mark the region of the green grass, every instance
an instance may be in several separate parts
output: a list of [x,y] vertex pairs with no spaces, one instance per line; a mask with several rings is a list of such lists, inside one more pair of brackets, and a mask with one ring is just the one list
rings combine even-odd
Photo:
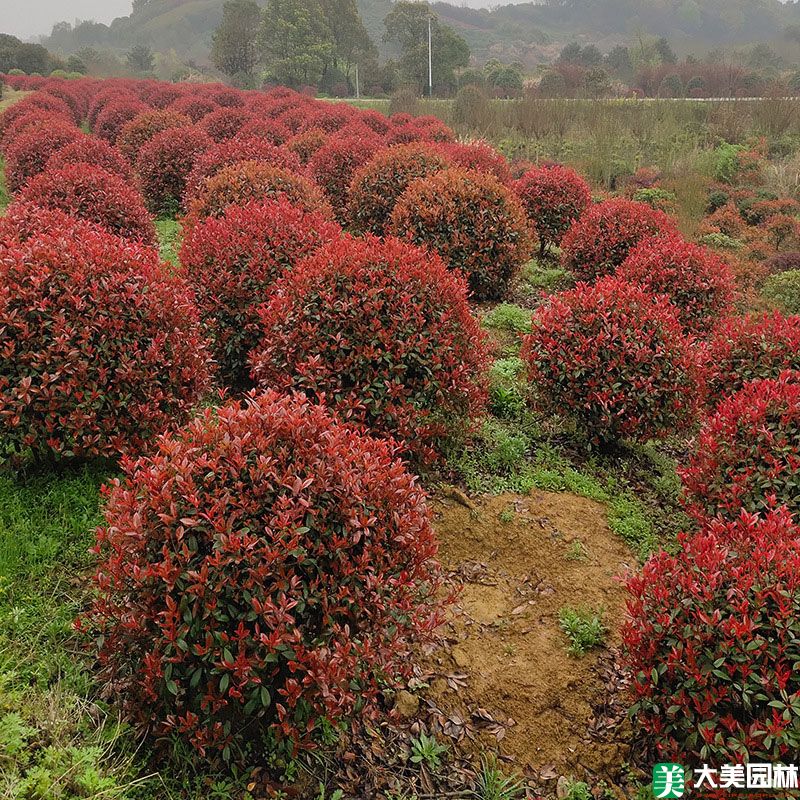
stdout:
[[182,229],[180,223],[174,219],[168,218],[157,219],[155,224],[159,242],[160,254],[162,259],[176,266],[179,264],[178,253],[180,246]]
[[9,195],[5,178],[5,162],[2,156],[0,156],[0,214],[2,214],[10,203],[10,195]]
[[569,651],[572,655],[580,657],[586,654],[589,650],[602,645],[607,631],[602,620],[602,611],[595,611],[583,608],[563,607],[559,613],[559,623],[561,628],[570,642]]

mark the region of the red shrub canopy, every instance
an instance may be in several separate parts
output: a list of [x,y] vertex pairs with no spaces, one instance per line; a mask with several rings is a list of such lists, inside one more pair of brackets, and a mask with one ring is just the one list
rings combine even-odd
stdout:
[[213,346],[214,355],[224,383],[239,389],[249,383],[248,353],[261,341],[261,329],[258,312],[261,304],[270,298],[275,281],[304,257],[313,253],[322,245],[340,237],[340,227],[319,214],[307,213],[283,199],[265,204],[254,203],[228,207],[221,218],[207,218],[189,231],[181,246],[180,261],[195,289],[201,316]]
[[483,382],[486,354],[483,336],[467,305],[465,283],[436,257],[393,238],[382,241],[370,236],[362,240],[346,237],[329,244],[291,270],[276,284],[273,296],[262,312],[263,341],[253,352],[254,376],[262,386],[305,391],[328,402],[342,418],[379,435],[397,437],[404,451],[430,459],[443,439],[480,411],[484,401]]
[[607,277],[593,285],[579,284],[574,290],[553,296],[533,316],[533,332],[525,339],[521,356],[529,365],[532,384],[541,405],[551,412],[568,416],[595,442],[608,443],[625,438],[641,441],[668,435],[691,424],[702,395],[702,381],[696,352],[679,323],[674,307],[664,297],[654,297],[636,285],[614,277]]
[[81,132],[73,124],[64,122],[55,124],[44,129],[34,128],[22,133],[6,150],[5,176],[9,191],[16,192],[22,189],[30,179],[40,174],[45,168],[51,156],[60,149],[81,137]]
[[79,223],[69,228],[63,224],[48,233],[0,245],[0,419],[6,456],[25,456],[29,451],[37,458],[110,457],[141,449],[149,439],[185,417],[209,385],[209,363],[191,293],[184,281],[169,275],[159,262],[156,252]]
[[336,724],[354,712],[370,713],[381,686],[409,670],[413,644],[429,636],[438,619],[440,576],[425,495],[388,446],[338,425],[326,410],[299,397],[269,393],[205,413],[173,437],[163,439],[153,457],[127,464],[124,482],[114,481],[98,538],[97,597],[87,623],[101,634],[99,657],[103,676],[135,722],[158,736],[175,735],[190,742],[204,759],[219,755],[235,761],[247,744],[268,732],[309,747],[324,721]]
[[253,120],[253,116],[247,111],[237,108],[221,108],[203,117],[199,124],[202,129],[216,142],[226,141],[235,137],[246,124]]
[[131,163],[135,164],[142,147],[157,134],[166,130],[172,130],[175,137],[183,136],[183,131],[173,130],[179,128],[187,128],[193,125],[190,118],[172,111],[164,110],[151,110],[138,115],[123,126],[116,141],[117,146],[123,154]]
[[47,170],[55,170],[72,164],[83,163],[89,164],[115,174],[128,181],[132,180],[131,167],[119,150],[104,140],[94,136],[83,136],[53,153],[46,165]]
[[526,217],[517,198],[491,174],[446,169],[412,182],[398,200],[392,213],[388,230],[393,234],[438,253],[450,268],[461,270],[467,278],[471,292],[477,300],[495,300],[504,298],[517,271],[530,256],[532,247]]
[[445,142],[441,144],[441,149],[455,166],[465,169],[473,170],[494,175],[500,182],[507,185],[511,182],[511,173],[507,159],[487,142],[479,140],[463,143],[459,142]]

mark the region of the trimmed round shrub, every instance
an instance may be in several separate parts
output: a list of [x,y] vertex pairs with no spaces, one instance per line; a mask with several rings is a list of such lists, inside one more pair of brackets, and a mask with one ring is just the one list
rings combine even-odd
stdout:
[[266,119],[254,118],[249,121],[241,128],[236,135],[235,139],[258,139],[265,140],[275,145],[280,145],[286,142],[292,135],[288,128],[275,119]]
[[396,202],[411,182],[450,166],[450,162],[443,154],[427,145],[414,143],[381,150],[354,175],[349,191],[348,206],[348,215],[351,226],[357,232],[370,232],[380,236],[384,232]]
[[4,139],[7,131],[14,122],[21,117],[34,112],[46,112],[57,115],[69,121],[73,121],[69,107],[62,100],[40,92],[37,92],[12,105],[0,114],[0,142]]
[[686,763],[740,763],[744,754],[752,762],[785,762],[797,754],[800,713],[796,701],[800,688],[800,673],[797,669],[797,642],[800,637],[800,530],[785,509],[779,509],[761,518],[744,514],[731,522],[715,521],[695,537],[680,536],[680,551],[674,555],[662,552],[649,560],[640,573],[628,578],[628,619],[623,630],[624,651],[635,700],[632,711],[640,733],[655,741],[660,758]]
[[706,332],[722,317],[731,310],[734,297],[735,278],[730,266],[708,248],[686,242],[680,235],[667,235],[643,240],[635,247],[617,271],[618,277],[637,283],[651,293],[666,295],[676,307],[680,321],[687,330],[701,333]]
[[184,200],[184,205],[188,207],[191,201],[203,187],[207,178],[212,177],[226,167],[246,161],[257,161],[297,173],[303,173],[303,167],[296,155],[284,148],[259,139],[235,139],[213,145],[198,156],[194,167],[187,181]]
[[70,119],[64,115],[41,109],[36,109],[17,117],[5,128],[5,132],[0,141],[0,152],[5,153],[8,148],[23,134],[33,130],[47,130],[53,125],[65,125],[70,126],[72,123]]
[[84,624],[98,634],[101,675],[134,722],[156,736],[176,736],[191,744],[203,759],[236,761],[248,743],[263,742],[266,734],[304,749],[326,725],[340,723],[356,712],[369,715],[383,685],[410,671],[413,645],[429,638],[440,617],[440,571],[424,491],[393,455],[389,445],[340,426],[325,409],[301,397],[269,393],[205,413],[174,436],[163,439],[153,455],[125,465],[125,479],[113,483],[95,548],[101,560],[96,574],[97,598]]
[[587,182],[571,168],[556,164],[531,167],[515,182],[514,188],[524,207],[529,219],[539,238],[540,256],[543,256],[550,247],[560,245],[563,237],[572,224],[582,215],[591,202],[591,191]]
[[530,256],[532,245],[524,212],[517,198],[491,174],[447,169],[411,183],[394,206],[388,230],[393,234],[438,253],[450,268],[461,270],[467,278],[470,289],[476,301],[495,300],[504,298],[517,271]]
[[445,438],[457,432],[480,411],[485,401],[483,382],[487,357],[482,333],[468,306],[465,281],[457,274],[449,272],[439,258],[392,237],[382,240],[369,236],[364,239],[343,238],[329,243],[283,276],[261,313],[263,340],[252,353],[253,376],[261,386],[285,390],[300,390],[329,404],[342,419],[379,435],[396,437],[403,451],[425,460],[433,458]]
[[283,197],[300,208],[308,212],[317,212],[326,218],[333,219],[333,211],[319,188],[308,179],[291,171],[256,161],[244,161],[228,166],[206,181],[190,204],[186,223],[189,228],[198,221],[209,216],[220,217],[227,207],[233,205],[244,205],[251,201],[261,201]]
[[613,198],[592,206],[571,226],[562,239],[562,265],[580,280],[591,280],[613,273],[627,257],[632,249],[643,239],[664,234],[676,234],[677,230],[673,220],[666,214],[644,203],[621,198]]
[[209,386],[209,362],[192,294],[185,281],[172,275],[160,264],[156,252],[77,222],[70,229],[65,225],[15,243],[0,244],[0,327],[4,346],[0,350],[0,421],[4,458],[33,456],[39,460],[104,457],[139,451],[149,440],[175,422],[182,422]]
[[167,130],[172,130],[174,136],[179,137],[183,135],[184,131],[179,132],[174,129],[192,127],[191,119],[185,116],[172,111],[158,110],[151,110],[138,115],[123,126],[116,141],[116,145],[130,163],[135,164],[142,147],[157,134]]
[[573,290],[553,296],[533,314],[531,334],[524,339],[521,356],[529,365],[530,377],[539,402],[548,411],[570,417],[592,442],[606,445],[625,438],[643,442],[687,428],[692,422],[702,394],[701,372],[695,350],[681,327],[674,308],[666,298],[653,296],[638,286],[612,276],[600,280],[594,285],[580,284]]
[[203,117],[199,124],[202,129],[216,142],[226,141],[235,137],[246,124],[253,120],[253,116],[249,112],[238,108],[221,108]]
[[323,190],[333,206],[337,219],[344,224],[347,219],[347,207],[348,189],[354,173],[357,169],[367,163],[382,146],[379,136],[374,135],[355,138],[341,138],[334,136],[314,153],[310,163],[310,171],[317,183]]
[[765,282],[762,288],[762,294],[768,301],[784,313],[793,314],[800,314],[800,270],[788,270],[770,276]]
[[79,163],[89,164],[115,174],[130,182],[132,175],[130,166],[119,150],[104,140],[94,136],[82,136],[54,153],[47,162],[47,170],[53,170]]
[[270,297],[275,281],[304,257],[313,253],[322,245],[339,237],[342,232],[338,225],[315,213],[307,213],[283,199],[263,204],[253,202],[243,206],[229,206],[221,218],[207,218],[189,231],[180,249],[180,261],[195,289],[200,314],[210,339],[221,376],[226,385],[241,389],[249,383],[248,354],[262,338],[258,309]]
[[39,205],[44,208],[61,210],[83,220],[95,223],[119,236],[153,246],[157,241],[154,223],[148,213],[138,192],[122,178],[102,169],[79,163],[43,173],[29,182],[20,196],[21,200]]
[[30,179],[40,174],[46,167],[50,157],[60,149],[80,138],[83,134],[74,126],[67,122],[51,125],[46,129],[32,129],[22,134],[7,148],[5,156],[5,174],[7,186],[11,192],[17,192],[24,187]]
[[708,343],[706,364],[709,399],[714,402],[735,393],[750,381],[779,377],[782,372],[789,370],[800,370],[800,316],[786,316],[777,312],[725,318],[715,329]]
[[185,190],[187,180],[193,169],[199,156],[205,152],[212,144],[210,137],[202,130],[196,127],[181,129],[179,136],[174,130],[166,130],[152,137],[140,150],[136,165],[139,182],[148,209],[155,214],[173,215],[178,212]]
[[317,128],[311,128],[295,135],[288,139],[285,144],[286,148],[297,155],[303,165],[308,164],[313,156],[329,139],[329,135]]
[[744,509],[752,513],[774,506],[775,502],[787,506],[792,513],[800,512],[800,493],[797,488],[800,470],[800,373],[787,372],[777,379],[754,381],[721,402],[712,416],[706,420],[698,437],[695,451],[688,465],[679,471],[683,486],[685,503],[689,512],[697,519],[719,516],[734,518]]
[[198,123],[204,117],[218,109],[218,105],[209,99],[192,94],[178,97],[167,107],[174,112],[189,117],[194,123]]
[[459,142],[445,142],[440,145],[441,149],[456,167],[491,174],[505,185],[511,184],[511,172],[507,159],[499,152],[486,142],[481,140],[463,143]]
[[107,232],[99,225],[80,220],[69,214],[60,210],[46,209],[34,204],[18,200],[9,206],[0,218],[0,246],[23,243],[44,233],[51,237],[65,232],[67,236],[75,236],[77,232],[88,229],[98,232]]
[[152,110],[142,102],[135,100],[128,100],[111,104],[101,111],[97,117],[96,122],[92,127],[94,134],[112,143],[116,142],[124,126],[139,115]]

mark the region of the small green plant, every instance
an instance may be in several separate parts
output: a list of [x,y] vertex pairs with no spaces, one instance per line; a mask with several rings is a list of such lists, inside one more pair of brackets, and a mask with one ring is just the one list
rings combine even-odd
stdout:
[[593,611],[589,609],[581,608],[563,607],[559,613],[559,620],[560,626],[570,641],[569,653],[580,658],[593,648],[602,645],[606,632],[602,619],[602,611]]
[[588,557],[588,552],[584,543],[580,540],[576,540],[571,543],[564,558],[570,561],[581,562],[586,561]]
[[316,800],[343,800],[344,794],[341,789],[336,789],[332,794],[328,794],[324,783],[320,782],[318,793]]
[[585,782],[577,781],[570,781],[567,788],[567,792],[565,796],[565,800],[593,800],[589,786]]
[[544,292],[548,294],[564,290],[574,284],[574,276],[567,270],[560,266],[552,265],[547,262],[540,262],[534,259],[529,262],[523,267],[520,277],[520,287],[536,293]]
[[508,524],[512,522],[515,517],[515,511],[511,508],[507,508],[500,512],[499,517],[500,522],[504,524]]
[[763,296],[780,310],[788,314],[800,314],[800,270],[789,270],[771,276],[765,281],[762,291]]
[[527,310],[515,305],[506,303],[502,303],[489,312],[484,318],[483,323],[485,327],[519,333],[526,333],[530,331],[531,327],[531,313]]
[[441,757],[446,753],[448,748],[444,745],[440,745],[434,736],[429,736],[422,731],[417,738],[412,740],[412,750],[410,759],[413,764],[424,764],[433,772],[437,772],[442,766]]
[[523,361],[517,357],[496,360],[489,371],[489,386],[490,406],[493,413],[501,419],[515,420],[520,418],[525,412],[527,405],[526,401],[527,385],[526,376],[527,370]]
[[498,766],[496,756],[482,756],[480,770],[477,777],[475,795],[478,800],[515,800],[524,794],[524,786],[521,780],[515,776],[506,776]]

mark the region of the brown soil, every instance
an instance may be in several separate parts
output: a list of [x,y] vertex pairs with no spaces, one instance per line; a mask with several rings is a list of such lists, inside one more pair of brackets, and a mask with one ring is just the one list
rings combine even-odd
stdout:
[[[506,495],[483,498],[468,508],[463,497],[441,498],[434,505],[441,561],[463,587],[447,629],[447,646],[432,653],[426,700],[445,733],[476,750],[499,740],[501,752],[526,772],[546,784],[562,775],[617,783],[630,751],[630,731],[625,719],[626,697],[615,658],[625,594],[618,577],[635,566],[635,557],[608,527],[603,505],[571,495],[535,492],[528,496]],[[608,631],[606,646],[579,657],[569,655],[567,638],[558,625],[559,610],[566,606],[602,609]],[[579,540],[585,547],[584,559],[570,558],[571,548]]]

